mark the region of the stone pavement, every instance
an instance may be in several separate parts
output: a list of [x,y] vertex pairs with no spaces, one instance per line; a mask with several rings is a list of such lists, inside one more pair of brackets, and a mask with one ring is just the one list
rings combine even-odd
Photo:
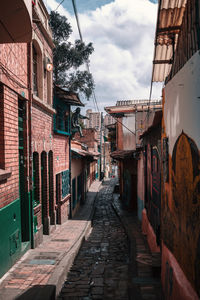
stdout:
[[95,181],[91,186],[88,193],[86,203],[81,208],[75,217],[61,225],[57,225],[55,231],[50,236],[46,236],[42,244],[37,248],[29,250],[4,276],[0,281],[0,300],[11,300],[16,299],[21,300],[25,299],[34,300],[54,300],[57,294],[60,290],[72,263],[85,237],[89,236],[91,229],[91,221],[93,213],[96,196],[101,184],[99,181]]
[[129,290],[128,286],[129,282],[129,259],[130,255],[129,250],[129,242],[124,228],[112,207],[112,201],[114,185],[115,184],[114,180],[106,180],[102,185],[101,189],[98,194],[95,204],[95,211],[93,219],[93,228],[90,235],[87,240],[84,241],[76,258],[68,274],[58,299],[61,300],[80,300],[102,299],[121,300],[129,300]]
[[161,269],[160,254],[156,253],[152,254],[149,249],[147,241],[146,236],[142,234],[141,225],[136,215],[133,215],[133,213],[124,209],[119,199],[119,194],[113,194],[113,202],[112,204],[114,209],[121,220],[128,236],[130,244],[130,257],[129,280],[129,299],[139,300],[144,299],[153,300],[157,300],[164,299],[161,286],[160,273]]
[[113,189],[115,184],[115,180],[108,180],[103,183],[95,204],[95,211],[93,219],[93,228],[88,239],[84,241],[74,262],[68,274],[60,294],[57,300],[91,300],[95,299],[108,300],[125,300],[132,299],[136,300],[149,299],[158,300],[163,299],[161,292],[161,285],[159,275],[159,265],[156,264],[154,258],[150,252],[145,238],[141,231],[141,225],[134,214],[123,209],[119,200],[119,194],[113,194]]

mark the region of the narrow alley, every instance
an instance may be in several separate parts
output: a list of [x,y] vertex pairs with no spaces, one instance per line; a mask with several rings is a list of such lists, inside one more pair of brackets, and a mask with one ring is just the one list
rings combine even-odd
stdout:
[[200,0],[37,0],[7,0],[0,3],[0,300],[110,300],[200,300],[200,121]]
[[89,238],[85,240],[72,266],[58,298],[59,300],[70,299],[82,299],[86,300],[95,299],[162,299],[160,295],[160,279],[152,276],[152,257],[149,253],[148,247],[142,234],[136,219],[130,214],[129,222],[135,222],[135,226],[131,225],[133,230],[131,235],[132,242],[128,237],[125,229],[118,215],[119,214],[123,215],[123,210],[120,210],[119,200],[116,193],[113,200],[113,191],[116,181],[112,179],[104,182],[98,194],[95,204],[95,210],[93,220],[93,228]]

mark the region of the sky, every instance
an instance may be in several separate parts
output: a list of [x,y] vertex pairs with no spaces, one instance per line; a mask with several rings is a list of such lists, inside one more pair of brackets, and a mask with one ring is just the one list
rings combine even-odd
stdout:
[[[155,29],[157,14],[157,0],[76,0],[76,4],[79,15],[79,20],[84,43],[92,42],[95,50],[90,58],[90,70],[93,75],[95,83],[95,94],[100,111],[103,111],[105,106],[113,106],[119,100],[149,99],[151,79]],[[61,15],[65,15],[72,26],[73,32],[71,37],[72,41],[79,38],[76,22],[73,12],[72,0],[66,0],[59,6],[58,11]],[[56,9],[61,1],[51,0],[43,0],[50,11]],[[152,97],[154,99],[160,99],[161,95],[161,86],[154,83]],[[89,101],[82,99],[85,104],[85,109],[91,109],[95,110],[93,99]]]

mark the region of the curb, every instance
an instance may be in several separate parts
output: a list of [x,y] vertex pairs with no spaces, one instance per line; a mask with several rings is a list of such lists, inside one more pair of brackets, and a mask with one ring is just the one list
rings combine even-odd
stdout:
[[[71,248],[64,256],[60,262],[55,269],[47,284],[50,285],[54,285],[55,287],[55,293],[56,297],[58,296],[61,290],[63,283],[65,280],[68,272],[74,261],[75,257],[76,257],[81,246],[84,241],[88,236],[91,230],[92,226],[92,220],[95,210],[95,205],[98,193],[102,185],[102,182],[101,182],[96,192],[93,203],[90,215],[88,220],[82,232],[75,242]],[[51,299],[53,298],[48,298]]]

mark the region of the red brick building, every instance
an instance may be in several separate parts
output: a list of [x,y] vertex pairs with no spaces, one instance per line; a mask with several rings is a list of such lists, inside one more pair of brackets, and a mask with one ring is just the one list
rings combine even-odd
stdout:
[[12,3],[1,6],[0,16],[1,20],[0,31],[0,124],[0,237],[0,277],[30,248],[37,246],[43,240],[43,234],[50,234],[57,224],[63,223],[68,217],[70,213],[70,178],[71,174],[70,165],[70,137],[71,133],[70,110],[71,105],[82,105],[77,94],[71,93],[56,87],[53,92],[52,71],[52,50],[54,46],[48,23],[49,16],[42,0],[38,0],[34,5],[29,1],[19,0],[16,5]]
[[31,245],[31,226],[29,172],[29,147],[30,143],[29,136],[30,131],[28,123],[28,116],[29,112],[31,95],[30,78],[30,45],[32,33],[32,27],[31,2],[21,0],[16,3],[9,1],[1,4],[0,17],[1,21],[0,30],[0,130],[0,235],[1,239],[0,256],[0,276],[2,276],[12,265]]
[[32,172],[33,176],[32,185],[32,191],[34,234],[35,246],[42,241],[43,234],[50,234],[50,224],[55,224],[54,199],[52,186],[53,180],[53,139],[52,135],[53,129],[53,116],[55,112],[53,108],[52,83],[52,72],[47,71],[47,62],[52,63],[53,59],[52,50],[54,46],[52,40],[51,32],[48,23],[49,15],[42,1],[38,1],[36,5],[33,8],[33,26],[32,47],[31,51],[32,55],[31,73],[32,77],[32,99],[30,116],[31,138],[32,164]]

